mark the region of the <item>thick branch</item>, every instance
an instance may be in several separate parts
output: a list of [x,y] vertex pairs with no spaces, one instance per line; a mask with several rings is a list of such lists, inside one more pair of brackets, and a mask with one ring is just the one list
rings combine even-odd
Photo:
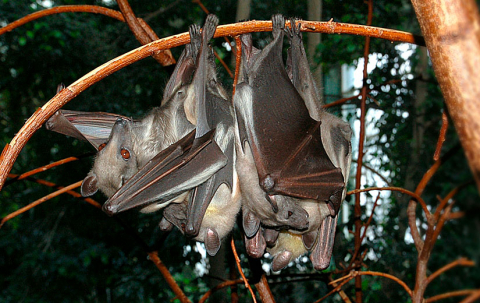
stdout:
[[413,5],[432,60],[434,70],[450,114],[464,149],[478,188],[480,188],[480,122],[478,118],[480,114],[480,87],[477,82],[471,80],[477,78],[480,64],[480,17],[478,8],[474,0],[434,0],[430,1],[412,0]]

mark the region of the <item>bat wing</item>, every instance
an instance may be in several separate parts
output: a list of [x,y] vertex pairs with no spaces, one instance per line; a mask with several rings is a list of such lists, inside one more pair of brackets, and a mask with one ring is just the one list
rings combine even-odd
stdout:
[[194,139],[195,131],[194,131],[158,154],[125,183],[114,195],[107,200],[102,209],[108,214],[111,215],[134,208],[147,206],[156,203],[161,207],[182,193],[191,189],[206,181],[212,174],[221,168],[226,165],[227,160],[223,153],[213,141],[214,131],[208,133],[200,139]]
[[322,201],[331,201],[338,212],[339,205],[337,196],[341,195],[344,185],[344,181],[341,171],[333,165],[326,153],[321,140],[320,123],[310,117],[304,101],[291,82],[283,65],[282,55],[282,48],[284,21],[283,17],[276,14],[273,18],[273,30],[274,40],[255,57],[249,59],[254,61],[246,65],[250,68],[246,72],[249,79],[249,89],[251,93],[251,104],[239,107],[251,109],[236,111],[240,129],[240,138],[243,142],[248,141],[251,147],[261,186],[267,194],[279,194]]
[[[193,83],[195,91],[196,103],[196,113],[197,119],[196,132],[197,140],[202,138],[207,134],[215,130],[215,136],[213,144],[217,146],[222,153],[218,155],[211,154],[211,157],[220,157],[226,160],[225,166],[216,172],[205,182],[194,189],[189,201],[187,209],[187,221],[185,233],[190,236],[198,236],[203,218],[208,207],[220,185],[225,184],[231,189],[233,181],[233,151],[234,147],[233,124],[233,116],[229,102],[220,84],[216,78],[216,69],[214,59],[213,52],[208,43],[214,34],[218,23],[218,18],[213,15],[208,15],[205,22],[202,33],[201,45],[198,57],[198,66],[195,72]],[[216,253],[220,245],[220,241],[210,250]]]
[[[341,169],[344,182],[346,184],[348,180],[349,172],[351,161],[351,130],[348,124],[339,118],[324,111],[321,107],[321,100],[317,92],[315,84],[309,68],[307,57],[303,46],[302,37],[300,30],[300,23],[296,23],[296,20],[291,20],[291,28],[287,29],[291,46],[289,50],[289,58],[287,61],[287,71],[293,84],[303,99],[309,111],[310,116],[316,120],[322,122],[321,135],[321,139],[327,155],[335,167]],[[337,222],[337,217],[338,209],[346,194],[345,186],[341,192],[332,199],[334,210],[329,203],[331,215],[326,216],[321,225],[318,231],[313,231],[303,235],[303,241],[307,249],[313,248],[310,258],[316,270],[323,270],[329,266],[332,253]],[[315,244],[315,238],[319,239]]]
[[48,120],[45,125],[47,129],[82,140],[90,142],[96,149],[108,140],[113,126],[118,119],[133,120],[121,115],[102,112],[87,112],[64,110],[59,110]]

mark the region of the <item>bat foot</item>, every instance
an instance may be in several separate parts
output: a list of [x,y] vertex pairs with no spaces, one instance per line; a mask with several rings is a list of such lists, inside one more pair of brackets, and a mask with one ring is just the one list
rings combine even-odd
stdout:
[[272,16],[272,20],[273,34],[274,36],[280,32],[285,28],[285,19],[283,15],[279,14],[276,14]]
[[274,271],[278,271],[284,268],[290,263],[292,255],[292,252],[288,251],[283,251],[283,252],[275,256],[272,263],[272,270]]
[[205,245],[207,252],[210,256],[215,256],[219,249],[220,249],[221,243],[218,235],[215,229],[213,229],[207,228],[205,240]]

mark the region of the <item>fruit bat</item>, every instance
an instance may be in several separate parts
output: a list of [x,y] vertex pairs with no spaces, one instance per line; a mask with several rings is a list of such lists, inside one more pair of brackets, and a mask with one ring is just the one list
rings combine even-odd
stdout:
[[[208,15],[200,37],[199,28],[190,31],[192,40],[202,39],[193,80],[188,87],[189,95],[184,106],[187,118],[195,125],[195,131],[170,146],[155,156],[108,199],[103,208],[110,215],[133,208],[141,208],[145,211],[154,211],[174,202],[183,204],[171,207],[177,211],[167,213],[161,224],[161,228],[169,229],[167,221],[177,226],[186,234],[206,243],[207,252],[213,256],[219,249],[221,240],[233,227],[235,217],[239,210],[240,204],[234,182],[234,124],[233,111],[227,94],[217,79],[213,54],[208,42],[214,35],[218,21],[216,16]],[[177,200],[181,194],[188,195],[188,199]]]
[[[302,36],[300,30],[300,23],[292,19],[291,26],[287,31],[291,46],[288,52],[287,65],[287,72],[295,87],[304,100],[310,115],[314,119],[322,122],[321,133],[322,141],[328,156],[336,167],[341,168],[345,184],[348,182],[349,171],[351,162],[351,130],[348,124],[339,118],[321,109],[322,103],[317,91],[308,63],[302,41]],[[337,219],[336,214],[320,203],[317,207],[309,201],[300,202],[303,208],[309,213],[310,228],[301,235],[294,231],[283,231],[277,236],[278,242],[270,243],[273,247],[267,250],[275,257],[271,267],[275,270],[283,268],[292,260],[305,253],[307,249],[312,251],[310,258],[315,268],[320,270],[329,266],[332,251]],[[344,187],[341,200],[345,199],[346,191]]]
[[[334,226],[336,222],[333,218],[338,212],[345,190],[345,176],[340,166],[335,164],[326,150],[331,149],[335,152],[335,146],[327,147],[324,138],[327,129],[322,120],[309,113],[319,109],[312,106],[307,106],[310,101],[315,105],[319,100],[313,97],[306,101],[304,92],[300,93],[300,83],[310,85],[314,89],[308,64],[301,66],[307,70],[301,71],[297,64],[302,54],[292,49],[290,64],[296,66],[290,69],[290,74],[295,73],[295,77],[290,77],[284,67],[281,54],[282,48],[284,21],[283,16],[275,15],[272,19],[274,39],[261,53],[253,48],[249,37],[242,37],[242,41],[245,61],[243,67],[249,81],[238,88],[234,101],[238,124],[237,165],[243,150],[246,159],[254,162],[259,184],[253,184],[258,194],[257,200],[253,203],[246,203],[247,217],[244,211],[244,226],[254,226],[250,231],[258,229],[258,220],[248,220],[251,215],[247,212],[252,212],[258,217],[265,217],[279,209],[277,201],[279,197],[308,213],[306,228],[300,231],[290,228],[289,232],[275,230],[260,218],[262,225],[266,225],[263,234],[257,232],[247,246],[247,251],[259,252],[267,244],[274,247],[271,251],[274,255],[273,269],[277,270],[286,266],[294,254],[298,256],[298,252],[306,252],[304,247],[315,249],[314,266],[318,269],[328,267],[333,244]],[[261,200],[262,192],[265,199],[272,204],[271,209],[265,208],[265,202]],[[237,166],[240,181],[242,187],[242,173]],[[285,243],[294,244],[294,248],[288,247]],[[317,236],[319,229],[323,232],[321,237]],[[307,89],[307,93],[315,93]],[[259,202],[263,202],[261,208]]]
[[[118,188],[147,162],[160,151],[194,130],[194,125],[187,119],[184,107],[185,100],[194,93],[188,90],[196,65],[196,60],[201,40],[194,40],[184,48],[172,75],[166,86],[161,107],[152,109],[142,120],[135,120],[117,114],[97,112],[86,112],[59,110],[45,123],[47,129],[71,136],[81,140],[87,140],[99,151],[94,162],[94,166],[82,184],[81,191],[84,196],[92,195],[99,189],[108,197],[112,196]],[[169,212],[168,207],[164,212]],[[59,90],[64,88],[59,86]]]

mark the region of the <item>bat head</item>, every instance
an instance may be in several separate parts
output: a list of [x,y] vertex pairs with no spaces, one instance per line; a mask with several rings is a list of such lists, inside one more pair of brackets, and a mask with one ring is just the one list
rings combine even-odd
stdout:
[[275,220],[279,223],[285,226],[295,230],[306,230],[309,226],[309,214],[301,207],[299,205],[295,198],[283,195],[269,195],[270,200],[277,205],[278,209],[276,212],[272,211],[271,215],[275,216]]
[[133,122],[125,119],[118,119],[114,125],[109,139],[107,143],[100,145],[99,150],[95,159],[94,164],[92,169],[82,183],[81,190],[83,196],[88,196],[92,195],[99,189],[108,197],[112,196],[125,182],[138,171],[137,160],[134,143]]

